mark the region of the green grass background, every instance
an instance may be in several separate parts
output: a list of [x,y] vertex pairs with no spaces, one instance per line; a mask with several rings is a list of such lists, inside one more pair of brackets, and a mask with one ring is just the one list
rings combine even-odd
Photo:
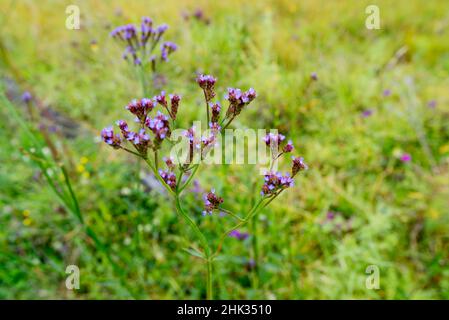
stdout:
[[[182,250],[198,244],[188,226],[176,214],[174,206],[159,193],[136,187],[138,163],[131,157],[101,144],[97,138],[102,128],[125,116],[123,106],[142,92],[133,72],[121,58],[121,48],[108,36],[112,26],[140,22],[141,15],[151,16],[157,24],[165,22],[171,26],[165,38],[179,44],[179,49],[161,69],[167,78],[166,91],[182,94],[180,117],[184,126],[203,116],[202,95],[194,80],[196,71],[216,75],[220,97],[227,87],[255,88],[259,95],[234,126],[253,128],[276,128],[293,140],[297,153],[304,156],[311,169],[296,180],[296,185],[258,215],[256,221],[244,230],[252,235],[246,240],[226,239],[221,259],[216,263],[214,285],[218,299],[448,299],[449,293],[449,2],[436,0],[362,1],[219,1],[52,1],[0,0],[0,68],[3,84],[11,80],[20,92],[29,89],[38,100],[81,125],[76,138],[55,137],[56,148],[67,165],[85,220],[108,246],[115,260],[125,270],[126,290],[109,263],[71,215],[59,203],[26,152],[27,144],[16,121],[2,104],[0,122],[0,298],[124,299],[134,297],[145,299],[196,299],[205,297],[204,262]],[[263,180],[255,166],[218,165],[202,169],[199,182],[204,189],[215,187],[228,207],[243,213],[257,197]],[[212,243],[228,223],[227,218],[201,216],[201,199],[192,192],[185,197],[185,205]],[[81,288],[75,291],[65,289],[65,267],[71,263],[81,267]],[[82,30],[65,29],[65,7],[71,3],[80,6]],[[366,5],[375,3],[380,7],[381,30],[365,29]],[[365,286],[367,265],[378,265],[380,272],[380,290],[368,290]],[[200,7],[211,24],[181,18],[182,11],[191,12]],[[340,224],[351,226],[341,230],[325,222],[327,211],[340,212]],[[398,63],[385,67],[402,47],[407,52]],[[27,119],[24,104],[10,96],[23,118]],[[399,155],[406,152],[413,156],[410,163],[399,162]],[[309,85],[309,73],[317,72],[319,80]],[[363,119],[361,112],[372,108],[373,115]],[[257,260],[257,270],[247,267],[251,259]],[[426,106],[429,100],[438,101],[435,110]],[[423,140],[429,145],[430,155],[423,150]],[[387,98],[381,94],[387,88],[393,93]]]

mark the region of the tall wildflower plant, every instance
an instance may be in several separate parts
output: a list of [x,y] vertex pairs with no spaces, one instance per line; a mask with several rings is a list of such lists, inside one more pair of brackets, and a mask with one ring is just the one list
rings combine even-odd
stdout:
[[[228,236],[235,237],[239,234],[238,229],[243,227],[263,209],[279,196],[282,192],[294,184],[294,177],[300,172],[308,168],[302,157],[292,157],[290,172],[284,173],[269,171],[265,173],[260,189],[258,199],[250,209],[242,216],[225,207],[225,200],[213,189],[203,195],[204,204],[203,215],[211,215],[222,212],[226,213],[236,221],[234,226],[222,234],[218,239],[216,246],[212,246],[195,220],[183,207],[181,196],[198,172],[208,153],[216,147],[221,134],[248,106],[257,96],[256,91],[251,88],[246,91],[236,88],[228,88],[226,97],[227,103],[227,109],[223,111],[220,103],[215,100],[216,95],[215,86],[217,79],[210,75],[199,75],[196,80],[204,95],[205,115],[208,125],[207,134],[201,136],[197,133],[201,128],[191,127],[183,132],[188,152],[184,159],[175,159],[168,157],[160,158],[159,154],[164,144],[172,145],[171,136],[175,129],[177,114],[181,99],[179,95],[175,94],[168,95],[164,92],[151,98],[134,99],[124,107],[134,118],[135,125],[131,126],[124,120],[118,120],[116,129],[112,126],[102,129],[101,136],[104,142],[112,148],[130,153],[142,159],[164,187],[172,200],[177,212],[187,223],[191,227],[202,247],[202,251],[188,250],[192,255],[202,258],[206,264],[206,277],[207,299],[213,299],[213,263],[219,255],[224,241]],[[274,160],[291,153],[294,149],[291,141],[285,142],[285,137],[280,134],[268,134],[263,141],[271,148]]]
[[159,65],[168,61],[171,54],[177,50],[177,45],[169,41],[164,41],[164,35],[168,28],[167,24],[162,24],[158,26],[154,25],[153,20],[148,17],[143,17],[141,23],[140,27],[130,24],[117,27],[110,33],[111,37],[121,44],[124,48],[122,55],[123,59],[127,61],[135,67],[142,85],[144,95],[148,94],[149,81],[148,74],[155,74]]

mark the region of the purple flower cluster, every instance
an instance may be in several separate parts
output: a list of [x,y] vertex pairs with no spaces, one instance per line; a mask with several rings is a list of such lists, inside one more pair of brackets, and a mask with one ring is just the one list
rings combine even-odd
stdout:
[[284,153],[288,153],[292,152],[294,148],[293,144],[291,140],[290,139],[284,147],[283,146],[283,151]]
[[205,16],[203,10],[200,8],[198,8],[191,13],[187,12],[183,12],[182,15],[183,19],[187,21],[188,20],[191,18],[196,20],[202,22],[207,25],[210,23],[210,19]]
[[172,119],[175,120],[177,115],[179,104],[181,97],[180,96],[175,94],[171,94],[170,97],[171,106],[171,110],[169,112]]
[[273,133],[270,132],[270,133],[266,135],[263,139],[267,146],[274,144],[278,146],[279,146],[281,142],[285,140],[285,136],[281,134],[277,134]]
[[210,130],[206,131],[207,135],[201,137],[196,134],[196,129],[194,125],[182,134],[189,139],[189,159],[188,163],[192,163],[195,154],[197,153],[201,155],[202,160],[206,155],[212,148],[216,146],[217,142],[217,136],[221,128],[217,123],[210,123]]
[[225,97],[229,102],[230,104],[226,114],[227,117],[234,117],[241,113],[244,107],[254,100],[257,95],[255,89],[251,88],[245,92],[243,92],[239,89],[235,88],[228,88],[228,92]]
[[175,94],[171,94],[169,95],[170,101],[170,107],[169,109],[167,98],[164,90],[161,93],[153,98],[155,101],[166,109],[172,119],[175,120],[177,115],[179,104],[181,98],[180,96]]
[[155,106],[155,102],[153,100],[146,98],[144,98],[139,100],[135,99],[130,102],[125,108],[137,117],[137,122],[144,123],[146,119],[148,113],[152,111]]
[[32,96],[30,92],[26,91],[22,94],[21,100],[25,103],[27,103],[27,104],[31,102],[32,98]]
[[214,87],[217,79],[210,75],[207,75],[199,74],[196,80],[198,84],[203,90],[205,96],[206,102],[212,101],[210,100],[215,97],[216,93],[215,95]]
[[121,138],[119,134],[114,134],[113,128],[111,127],[106,127],[108,128],[104,128],[101,132],[101,136],[105,143],[116,149],[120,148],[121,146],[121,142],[122,142]]
[[373,114],[373,110],[371,109],[367,109],[365,110],[361,113],[361,114],[363,118],[365,118],[369,117]]
[[220,197],[215,194],[215,190],[211,188],[211,191],[203,195],[204,204],[205,210],[203,211],[203,215],[207,215],[207,214],[211,215],[213,211],[214,210],[218,209],[219,205],[223,202],[223,198]]
[[229,234],[228,233],[229,237],[232,237],[238,240],[240,240],[242,241],[248,238],[249,236],[249,234],[245,232],[239,232],[241,231],[234,229],[236,230],[232,230]]
[[412,156],[408,153],[405,153],[400,156],[400,161],[406,163],[411,161],[412,160]]
[[428,101],[427,105],[428,107],[433,109],[436,108],[437,105],[437,101],[435,100],[431,100],[429,101]]
[[169,187],[173,190],[175,189],[177,184],[176,181],[176,176],[172,171],[166,170],[159,170],[159,173],[161,177]]
[[281,144],[285,139],[285,136],[281,134],[277,134],[273,133],[270,132],[270,133],[266,135],[263,139],[263,140],[266,144],[266,145],[270,147],[273,153],[275,158],[279,157],[283,153],[289,153],[293,151],[294,147],[292,141],[290,140],[283,146],[281,154],[277,154],[278,151]]
[[296,157],[292,156],[292,176],[294,177],[298,172],[303,171],[308,169],[308,167],[306,163],[304,161],[303,157]]
[[163,42],[161,46],[161,59],[164,61],[168,61],[168,55],[176,51],[177,47],[177,46],[175,43],[171,42]]
[[264,179],[264,184],[262,187],[261,195],[263,196],[276,194],[277,192],[292,186],[294,185],[294,182],[292,178],[288,173],[284,175],[283,175],[279,172],[275,173],[269,173],[265,174]]
[[175,165],[174,160],[172,157],[164,157],[163,160],[170,171],[173,171],[175,169]]
[[151,141],[150,137],[145,131],[143,128],[139,130],[139,132],[131,132],[126,121],[122,120],[118,120],[116,123],[120,129],[123,137],[125,139],[134,145],[134,146],[140,154],[146,154],[146,152],[151,143]]
[[220,115],[221,107],[220,103],[216,102],[218,103],[209,103],[209,107],[210,105],[212,115],[211,120],[212,123],[218,123]]
[[[271,172],[266,173],[264,177],[264,183],[262,187],[261,194],[262,196],[266,196],[277,195],[285,189],[294,185],[294,176],[299,172],[308,169],[302,157],[296,157],[292,156],[292,162],[291,175],[287,172],[284,176],[282,173],[278,172],[275,173]],[[284,153],[292,152],[293,146],[290,140],[283,148],[283,152],[276,156],[275,160],[279,157]],[[275,135],[270,137],[270,139],[274,139],[279,140],[279,135]]]
[[196,129],[194,125],[182,134],[189,139],[189,163],[193,162],[194,153],[201,153],[202,160],[210,150],[217,145],[217,137],[221,129],[218,123],[214,122],[209,124],[210,130],[206,131],[205,135],[201,137],[196,134]]
[[147,118],[145,122],[145,124],[153,133],[155,137],[155,141],[154,144],[155,149],[158,149],[162,141],[168,136],[170,136],[171,131],[170,130],[169,121],[169,117],[159,111],[158,111],[156,116],[154,118],[148,117]]
[[202,144],[201,146],[202,151],[203,149],[203,153],[207,153],[206,149],[210,147],[212,147],[216,145],[217,141],[217,136],[221,129],[221,128],[217,122],[213,122],[209,123],[210,130],[206,133],[208,133],[207,136],[203,136],[201,139]]
[[[148,148],[158,149],[165,138],[170,136],[171,132],[169,118],[159,110],[154,118],[149,116],[150,112],[159,104],[167,110],[172,118],[175,118],[178,110],[180,98],[178,95],[170,95],[171,110],[168,105],[164,91],[160,95],[156,96],[151,99],[147,98],[137,99],[132,100],[125,108],[135,116],[135,121],[140,124],[140,128],[138,132],[131,131],[126,121],[122,120],[117,121],[116,123],[120,130],[124,139],[133,145],[140,155],[146,158]],[[105,142],[115,148],[121,148],[122,140],[120,136],[113,133],[112,127],[102,130],[102,137]],[[154,137],[153,141],[145,129],[149,129]]]
[[[153,27],[153,21],[148,17],[143,17],[142,20],[140,30],[134,24],[129,24],[117,27],[111,32],[111,36],[119,41],[123,42],[126,46],[122,57],[127,60],[129,56],[131,56],[135,65],[140,65],[146,62],[145,59],[151,54],[156,46],[161,40],[163,35],[168,28],[166,24],[161,25],[157,27]],[[169,42],[165,42],[161,44],[160,52],[160,61],[168,61],[168,55],[177,50],[176,44]],[[156,56],[152,55],[150,59],[154,64],[156,60]]]
[[[223,119],[219,123],[220,119],[221,106],[219,102],[214,102],[210,101],[216,96],[215,87],[217,79],[210,75],[199,74],[196,79],[199,86],[203,89],[207,110],[207,119],[212,123],[222,126],[226,128],[243,109],[247,105],[257,97],[255,90],[251,88],[245,92],[236,88],[228,88],[228,92],[225,97],[229,102],[229,106]],[[212,113],[211,117],[209,119],[209,113]]]

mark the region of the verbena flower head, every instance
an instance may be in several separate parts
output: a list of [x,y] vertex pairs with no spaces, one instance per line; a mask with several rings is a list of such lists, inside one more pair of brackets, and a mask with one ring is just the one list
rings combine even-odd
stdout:
[[[164,24],[154,28],[152,19],[148,17],[143,17],[142,20],[140,30],[135,25],[131,24],[120,26],[112,30],[110,34],[113,38],[125,45],[125,49],[122,55],[124,59],[131,57],[135,65],[140,65],[148,61],[152,62],[154,69],[157,59],[153,52],[157,45],[161,40],[163,35],[168,28],[167,24]],[[160,61],[163,62],[168,61],[168,55],[177,50],[177,45],[172,42],[163,42],[160,47]]]
[[262,187],[261,194],[262,196],[273,195],[280,191],[289,187],[293,187],[294,183],[293,179],[291,178],[289,174],[282,175],[280,172],[274,173],[269,173],[265,174],[264,179],[264,184]]
[[166,108],[168,107],[166,97],[165,91],[160,91],[162,92],[158,95],[154,97],[154,100],[158,103]]
[[135,99],[130,102],[125,108],[137,117],[138,121],[142,123],[145,121],[148,113],[153,110],[155,104],[153,100],[146,98],[144,98],[139,100]]
[[294,148],[293,144],[291,140],[290,139],[284,147],[283,146],[283,151],[284,153],[288,153],[292,152]]
[[170,115],[174,121],[176,118],[179,106],[179,101],[180,103],[181,98],[179,95],[175,94],[171,94],[170,97],[170,105],[171,103]]
[[167,137],[169,137],[171,133],[170,127],[169,120],[168,116],[164,115],[162,112],[158,111],[156,116],[154,118],[148,117],[146,118],[145,125],[154,133],[156,141],[155,142],[155,148],[157,149],[162,141],[163,140]]
[[383,92],[383,96],[386,97],[387,97],[391,96],[392,92],[390,89],[385,89]]
[[412,160],[412,156],[410,154],[406,153],[402,154],[400,157],[400,161],[404,162],[405,163],[410,162]]
[[214,123],[218,123],[220,116],[221,107],[220,103],[216,102],[218,103],[209,103],[209,105],[211,109],[212,113],[211,122]]
[[173,171],[175,169],[175,165],[174,160],[172,157],[164,157],[163,160],[170,171]]
[[249,236],[249,234],[245,232],[243,232],[243,233],[238,230],[234,229],[236,230],[232,230],[229,234],[229,237],[232,237],[242,241],[243,240],[247,239]]
[[130,141],[134,139],[134,133],[131,132],[126,121],[122,120],[118,120],[116,123],[119,128],[120,128],[122,135],[126,140]]
[[373,114],[373,110],[371,109],[367,109],[362,112],[362,117],[366,118],[371,116]]
[[207,75],[199,74],[196,80],[199,86],[203,89],[206,100],[206,102],[208,102],[213,98],[214,98],[216,94],[215,95],[214,87],[217,80],[217,79],[210,75]]
[[131,133],[132,139],[130,140],[140,154],[145,155],[147,154],[148,147],[149,147],[151,143],[150,137],[146,132],[144,128],[140,129],[138,133]]
[[201,143],[198,138],[196,132],[196,128],[197,127],[193,126],[188,129],[184,131],[183,135],[188,138],[189,142],[189,155],[188,160],[186,165],[192,163],[194,156],[194,155],[197,151],[201,149]]
[[428,101],[427,105],[428,107],[433,109],[436,108],[437,105],[437,101],[435,100],[431,100],[429,101]]
[[219,205],[223,202],[223,198],[220,197],[215,194],[215,190],[211,188],[211,191],[203,195],[204,204],[205,210],[203,211],[203,215],[207,215],[207,214],[211,215],[214,210],[218,209]]
[[168,57],[171,53],[176,51],[177,50],[177,46],[175,43],[171,42],[164,42],[161,46],[161,59],[164,61],[168,61]]
[[292,160],[292,176],[295,176],[298,172],[303,171],[308,169],[308,167],[306,163],[304,161],[303,157],[294,157],[293,155]]
[[121,142],[122,142],[121,138],[119,134],[115,134],[112,127],[106,127],[108,128],[104,128],[101,132],[101,136],[104,142],[116,149],[120,148],[121,146]]
[[176,176],[172,171],[166,170],[159,170],[159,173],[161,177],[169,187],[173,190],[176,188]]
[[188,138],[190,142],[193,142],[195,140],[196,134],[196,128],[197,127],[193,126],[191,127],[184,132],[184,136]]
[[[169,117],[160,111],[153,117],[150,116],[151,111],[155,108],[158,103],[165,106],[170,115],[176,109],[176,113],[180,98],[179,96],[171,95],[172,112],[168,108],[166,97],[164,91],[160,95],[152,99],[146,98],[132,100],[125,108],[132,113],[135,117],[136,122],[140,124],[139,130],[136,132],[131,131],[128,124],[125,120],[118,120],[116,123],[120,129],[123,139],[129,142],[137,151],[142,157],[147,158],[148,149],[158,150],[163,140],[170,136],[171,132],[169,120]],[[120,135],[111,133],[112,127],[108,127],[102,131],[103,140],[107,143],[117,148],[121,147],[122,140]],[[130,150],[123,148],[129,152]]]
[[210,122],[209,125],[210,130],[213,132],[215,133],[213,134],[218,134],[220,132],[221,128],[221,127],[218,122]]
[[237,88],[228,88],[228,92],[225,97],[229,102],[230,104],[227,111],[226,116],[229,117],[231,116],[234,117],[241,113],[244,107],[254,100],[257,96],[256,91],[252,88],[245,92],[243,92]]
[[27,103],[31,102],[32,98],[32,96],[30,92],[26,91],[22,94],[21,99],[22,101],[26,103]]
[[274,144],[278,146],[279,146],[281,142],[285,140],[285,136],[281,134],[277,134],[269,132],[263,139],[267,146]]

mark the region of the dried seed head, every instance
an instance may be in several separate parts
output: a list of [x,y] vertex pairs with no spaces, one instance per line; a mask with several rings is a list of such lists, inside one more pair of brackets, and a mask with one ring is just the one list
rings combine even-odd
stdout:
[[163,160],[167,166],[170,171],[173,171],[175,169],[175,165],[174,160],[172,157],[164,157]]
[[298,172],[303,171],[308,169],[308,167],[306,163],[304,161],[303,157],[296,157],[292,156],[292,176],[295,176]]
[[220,115],[221,107],[219,103],[218,102],[216,103],[209,103],[210,109],[211,107],[212,113],[211,122],[214,123],[218,123]]
[[178,95],[174,94],[170,96],[171,107],[170,114],[173,120],[175,120],[177,115],[179,104],[179,103],[181,99],[182,98]]
[[203,195],[205,210],[203,211],[203,215],[207,215],[207,214],[211,215],[213,211],[214,210],[218,209],[218,207],[222,202],[223,204],[223,198],[220,197],[215,194],[215,190],[211,188],[211,191]]

